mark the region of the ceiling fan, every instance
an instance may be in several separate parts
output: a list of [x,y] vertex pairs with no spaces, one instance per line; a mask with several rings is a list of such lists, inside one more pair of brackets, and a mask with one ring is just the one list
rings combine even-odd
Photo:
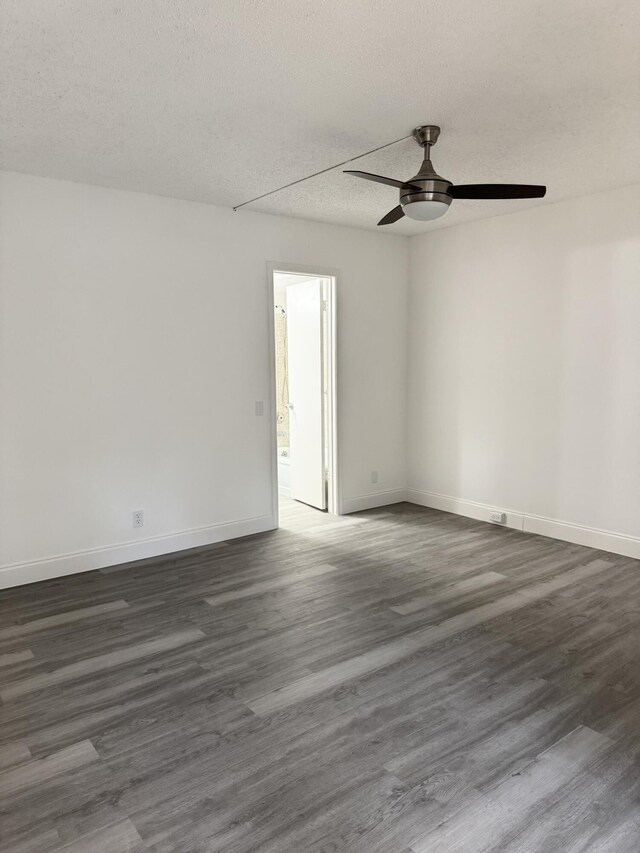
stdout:
[[424,157],[419,173],[405,182],[361,171],[345,170],[345,174],[350,174],[371,181],[395,187],[400,190],[400,204],[387,213],[377,224],[384,225],[394,223],[406,215],[414,220],[426,221],[438,218],[445,214],[453,199],[516,199],[545,197],[546,186],[517,184],[477,184],[455,185],[438,175],[433,168],[430,158],[430,149],[436,142],[440,133],[440,127],[432,125],[416,127],[412,136],[424,150]]

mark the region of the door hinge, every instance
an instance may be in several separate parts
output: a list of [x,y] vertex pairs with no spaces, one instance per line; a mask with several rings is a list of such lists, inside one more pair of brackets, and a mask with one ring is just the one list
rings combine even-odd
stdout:
[[325,468],[323,472],[323,478],[325,482],[328,482],[330,478],[329,468]]
[[328,302],[323,300],[321,304],[321,308],[323,311],[327,311],[328,309]]

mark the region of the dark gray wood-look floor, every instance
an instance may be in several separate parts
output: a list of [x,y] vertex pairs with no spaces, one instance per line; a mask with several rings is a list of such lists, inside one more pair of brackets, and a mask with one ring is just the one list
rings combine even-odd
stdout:
[[640,566],[637,561],[404,504],[337,519],[288,501],[278,531],[162,558],[13,589],[0,594],[0,848],[6,853],[56,851],[100,853],[214,853],[489,853],[631,853],[640,850]]

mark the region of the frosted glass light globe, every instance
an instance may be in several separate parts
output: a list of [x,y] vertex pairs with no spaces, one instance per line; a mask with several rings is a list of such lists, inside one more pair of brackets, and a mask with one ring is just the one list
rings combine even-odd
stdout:
[[445,214],[450,207],[447,203],[435,200],[426,200],[422,201],[409,202],[403,205],[403,211],[405,215],[415,220],[424,221],[437,219]]

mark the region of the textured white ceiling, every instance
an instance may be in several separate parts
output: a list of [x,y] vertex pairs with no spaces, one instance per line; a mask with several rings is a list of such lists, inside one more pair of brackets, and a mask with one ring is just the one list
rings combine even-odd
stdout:
[[[447,216],[433,224],[402,221],[386,230],[411,233],[640,181],[640,77],[639,56],[640,4],[633,0],[171,0],[0,0],[0,168],[231,206],[409,133],[416,124],[440,123],[443,133],[432,154],[437,171],[455,183],[498,181],[548,183],[547,199],[527,202],[454,202]],[[245,208],[373,228],[378,218],[398,203],[395,190],[344,176],[338,169]],[[410,140],[359,161],[353,167],[406,179],[417,171],[421,150]]]

